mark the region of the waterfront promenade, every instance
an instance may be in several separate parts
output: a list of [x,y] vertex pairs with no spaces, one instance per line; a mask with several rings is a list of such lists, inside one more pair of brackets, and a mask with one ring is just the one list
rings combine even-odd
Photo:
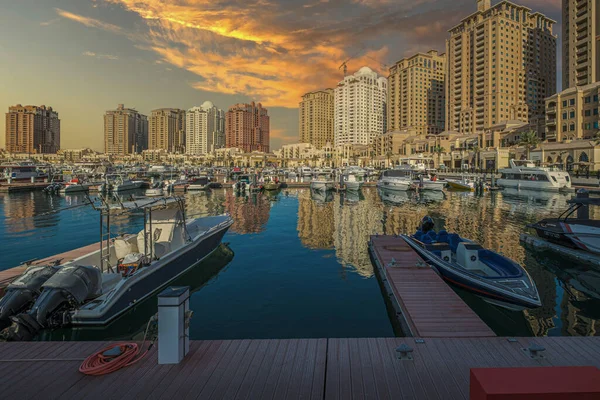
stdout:
[[[107,342],[52,342],[0,343],[0,384],[3,398],[35,399],[111,399],[115,398],[142,399],[339,399],[469,399],[469,368],[559,366],[600,366],[600,337],[492,338],[429,338],[417,343],[414,338],[322,339],[286,339],[215,341],[192,341],[189,355],[178,365],[158,365],[156,347],[138,363],[109,375],[97,377],[85,376],[77,371],[81,361],[91,353],[106,346]],[[412,360],[398,360],[396,348],[404,343],[413,349]],[[540,357],[532,358],[527,349],[533,341],[545,348]]]

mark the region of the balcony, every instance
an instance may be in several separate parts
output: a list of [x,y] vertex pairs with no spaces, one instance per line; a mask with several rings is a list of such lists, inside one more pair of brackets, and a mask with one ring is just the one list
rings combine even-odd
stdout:
[[[586,62],[588,60],[587,55],[580,57],[576,59],[577,65],[578,63],[578,68],[582,67],[582,64]],[[587,68],[587,65],[586,66]]]
[[556,124],[556,118],[549,118],[547,117],[546,121],[546,125],[550,125],[555,126]]

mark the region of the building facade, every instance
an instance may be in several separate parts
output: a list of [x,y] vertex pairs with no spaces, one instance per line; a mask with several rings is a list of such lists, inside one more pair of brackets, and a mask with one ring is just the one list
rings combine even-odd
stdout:
[[543,134],[545,103],[546,98],[556,93],[556,37],[552,32],[554,21],[528,8],[506,1],[490,6],[490,0],[478,0],[476,12],[463,19],[460,24],[449,30],[451,35],[446,44],[448,65],[446,129],[468,134],[474,134],[505,120],[518,120],[539,126],[539,131]]
[[299,134],[301,143],[309,143],[320,149],[328,143],[333,143],[334,139],[333,125],[334,119],[334,89],[325,89],[323,90],[306,93],[299,104]]
[[367,67],[362,67],[359,71],[346,77],[338,83],[334,93],[334,146],[345,144],[361,144],[366,145],[371,144],[374,138],[386,131],[386,116],[387,82],[385,78],[378,76],[376,72]]
[[25,106],[19,105],[9,107],[9,111],[6,115],[5,138],[6,151],[13,153],[56,153],[60,148],[60,120],[57,112],[50,107],[43,106],[33,106],[29,105]]
[[180,139],[185,137],[185,110],[170,108],[163,108],[161,109],[152,110],[148,123],[148,129],[149,133],[148,142],[148,150],[165,150],[170,152],[179,153],[185,148],[185,141]]
[[198,155],[210,153],[217,149],[224,147],[225,142],[224,138],[225,134],[225,114],[223,110],[219,109],[210,101],[206,101],[199,107],[194,107],[188,110],[186,117],[186,153]]
[[391,131],[406,129],[413,129],[419,134],[438,134],[445,130],[445,95],[446,61],[445,54],[439,55],[437,51],[432,50],[426,53],[419,53],[411,57],[402,59],[389,69],[388,84],[387,113],[387,130]]
[[600,0],[583,0],[571,1],[562,0],[562,88],[567,89],[574,86],[584,86],[600,81]]
[[597,139],[596,135],[599,131],[599,109],[600,81],[589,85],[571,87],[546,99],[546,140],[550,142],[560,142],[564,140],[587,139]]
[[236,147],[241,149],[246,152],[259,151],[269,153],[270,144],[270,121],[267,109],[262,107],[261,103],[257,104],[253,102],[249,104],[236,104],[230,107],[226,114],[225,137],[226,135],[226,147]]
[[119,104],[116,110],[107,110],[104,116],[104,145],[105,153],[109,155],[125,155],[135,153],[140,153],[148,148],[148,118],[134,109],[125,108],[123,104]]

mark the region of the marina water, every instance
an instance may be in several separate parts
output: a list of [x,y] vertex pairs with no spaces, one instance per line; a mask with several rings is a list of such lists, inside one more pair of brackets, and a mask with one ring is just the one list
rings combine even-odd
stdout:
[[[367,251],[368,235],[413,232],[423,215],[433,216],[437,228],[456,232],[523,264],[537,284],[543,303],[541,308],[514,313],[491,305],[464,291],[456,291],[497,334],[505,336],[596,335],[600,324],[600,271],[549,252],[540,252],[521,246],[519,236],[528,224],[566,210],[568,195],[510,190],[478,196],[471,193],[391,193],[363,187],[362,192],[316,195],[308,189],[293,189],[236,197],[230,189],[187,194],[187,212],[190,217],[229,212],[235,221],[219,250],[174,283],[192,287],[191,306],[194,314],[191,324],[191,339],[347,337],[385,337],[403,334],[390,320],[391,307],[383,297]],[[98,241],[99,227],[98,213],[84,204],[85,196],[49,196],[39,192],[0,195],[0,270],[15,266],[26,260],[53,255]],[[57,330],[43,333],[39,340],[89,340],[138,338],[150,316],[156,312],[156,297],[140,304],[108,327]],[[143,226],[142,216],[126,215],[113,222],[113,234],[138,232]],[[591,209],[591,218],[598,219],[597,210]]]

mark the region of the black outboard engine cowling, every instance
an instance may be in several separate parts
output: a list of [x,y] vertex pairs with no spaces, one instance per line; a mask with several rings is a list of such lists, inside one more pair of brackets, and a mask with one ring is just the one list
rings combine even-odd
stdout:
[[29,266],[23,274],[7,286],[5,295],[0,300],[0,331],[11,324],[10,317],[19,313],[27,311],[40,294],[42,285],[53,275],[59,270],[55,267],[51,266]]
[[64,266],[42,285],[42,291],[29,312],[11,317],[12,325],[4,330],[0,336],[6,341],[19,340],[31,340],[40,329],[60,327],[69,323],[69,313],[80,306],[84,301],[98,297],[102,292],[102,277],[99,269],[89,266]]

